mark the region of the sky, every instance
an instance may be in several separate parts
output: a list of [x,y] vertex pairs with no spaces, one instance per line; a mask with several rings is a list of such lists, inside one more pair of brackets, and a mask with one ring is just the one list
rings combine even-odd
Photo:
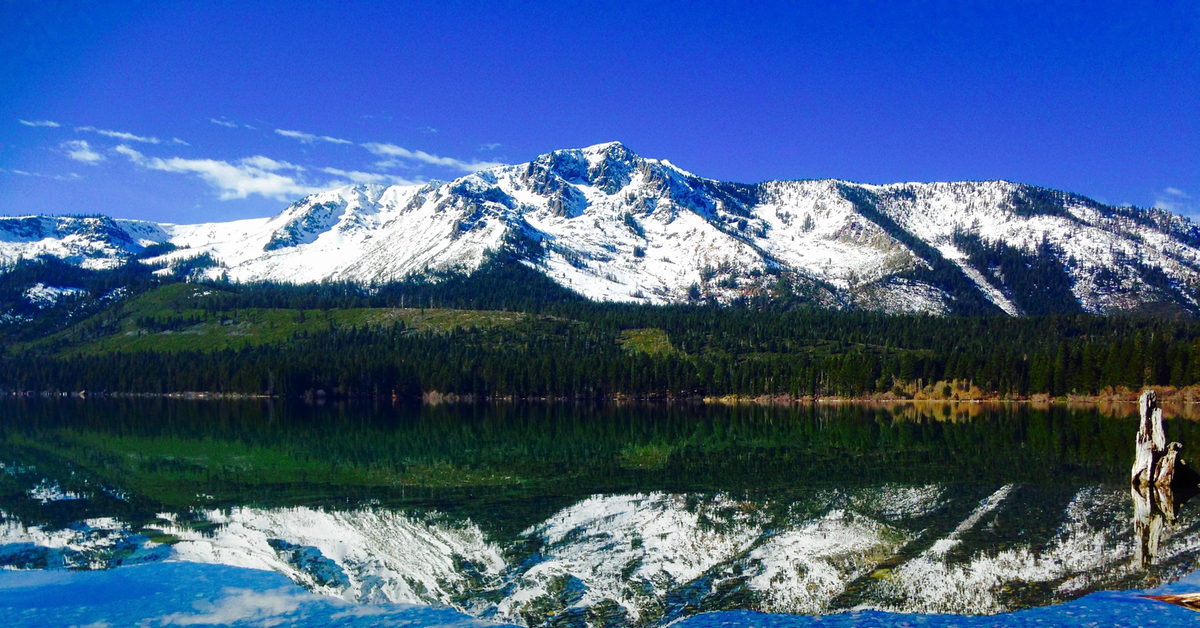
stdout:
[[1112,204],[1153,205],[1200,218],[1200,2],[931,2],[730,3],[532,2],[230,3],[64,2],[0,2],[0,214],[89,213],[181,223],[267,216],[312,191],[354,182],[405,183],[452,179],[497,164],[526,162],[547,151],[619,140],[645,157],[664,158],[698,175],[741,182],[829,177],[864,182],[1005,179],[1076,192]]

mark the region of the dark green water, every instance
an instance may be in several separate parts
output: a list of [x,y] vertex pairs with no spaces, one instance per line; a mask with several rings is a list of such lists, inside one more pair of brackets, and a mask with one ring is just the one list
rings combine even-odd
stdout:
[[[1200,520],[1189,502],[1170,513],[1152,552],[1135,534],[1133,501],[1126,484],[1136,419],[1088,408],[960,405],[820,405],[795,407],[531,404],[414,406],[153,400],[6,399],[0,402],[0,518],[0,563],[11,568],[103,569],[172,557],[274,569],[309,589],[358,602],[446,603],[472,615],[536,625],[575,621],[616,624],[659,624],[703,610],[744,609],[813,614],[863,607],[909,612],[995,613],[1056,603],[1095,591],[1155,585],[1191,573],[1200,550]],[[1200,446],[1200,423],[1171,419],[1167,434],[1188,452]]]

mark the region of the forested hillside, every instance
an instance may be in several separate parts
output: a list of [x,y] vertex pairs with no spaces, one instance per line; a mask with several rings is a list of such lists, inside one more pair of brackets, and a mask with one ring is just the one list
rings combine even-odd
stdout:
[[590,302],[522,265],[498,257],[471,275],[445,275],[367,287],[346,283],[300,285],[185,282],[183,274],[155,273],[135,261],[109,271],[85,270],[50,259],[21,264],[0,276],[2,351],[0,389],[8,391],[80,391],[118,393],[174,393],[194,391],[252,394],[417,398],[431,392],[475,397],[666,398],[738,396],[953,398],[1095,395],[1150,385],[1185,387],[1200,382],[1200,325],[1182,317],[1063,315],[1023,317],[943,317],[826,310],[776,295],[725,307],[706,305],[653,306]]

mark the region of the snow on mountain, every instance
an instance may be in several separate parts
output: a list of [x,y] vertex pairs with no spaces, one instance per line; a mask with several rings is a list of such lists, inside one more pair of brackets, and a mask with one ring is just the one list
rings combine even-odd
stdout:
[[48,286],[39,282],[27,289],[23,295],[26,301],[40,309],[53,306],[61,299],[65,297],[72,297],[86,295],[87,291],[77,288]]
[[526,164],[496,167],[449,182],[414,186],[351,186],[309,195],[270,218],[192,225],[157,224],[97,217],[48,217],[0,218],[0,263],[47,254],[95,268],[111,266],[151,244],[168,242],[178,248],[151,261],[169,263],[208,252],[220,264],[204,272],[234,280],[383,282],[433,270],[474,271],[494,252],[504,248],[560,284],[593,299],[663,303],[699,298],[723,301],[787,289],[823,305],[892,311],[1032,313],[1058,311],[1116,312],[1161,302],[1189,310],[1200,309],[1193,293],[1200,271],[1200,227],[1166,211],[1106,206],[1076,195],[1003,181],[866,185],[834,180],[774,181],[751,185],[722,182],[693,175],[664,160],[644,158],[615,142],[545,154]]
[[51,255],[93,269],[111,268],[133,253],[140,251],[147,245],[167,240],[170,236],[159,224],[145,221],[119,220],[103,216],[27,216],[23,217],[0,217],[0,267],[12,264],[20,259]]

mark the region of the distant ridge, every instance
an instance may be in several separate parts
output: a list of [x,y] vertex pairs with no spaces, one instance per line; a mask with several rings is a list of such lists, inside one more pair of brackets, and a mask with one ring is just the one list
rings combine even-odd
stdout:
[[110,267],[136,255],[169,264],[205,253],[214,261],[198,273],[238,281],[317,282],[327,280],[385,282],[432,270],[473,271],[502,249],[558,283],[592,299],[654,303],[705,301],[728,303],[742,297],[789,292],[826,307],[943,314],[1117,313],[1148,309],[1197,313],[1196,285],[1200,277],[1200,229],[1188,219],[1160,210],[1108,206],[1075,194],[1003,181],[867,185],[835,180],[772,181],[756,184],[725,183],[683,171],[665,160],[643,158],[618,142],[543,154],[529,163],[492,168],[445,183],[407,186],[352,185],[307,196],[270,218],[192,225],[165,224],[100,217],[0,217],[0,265],[47,254],[90,268]]

